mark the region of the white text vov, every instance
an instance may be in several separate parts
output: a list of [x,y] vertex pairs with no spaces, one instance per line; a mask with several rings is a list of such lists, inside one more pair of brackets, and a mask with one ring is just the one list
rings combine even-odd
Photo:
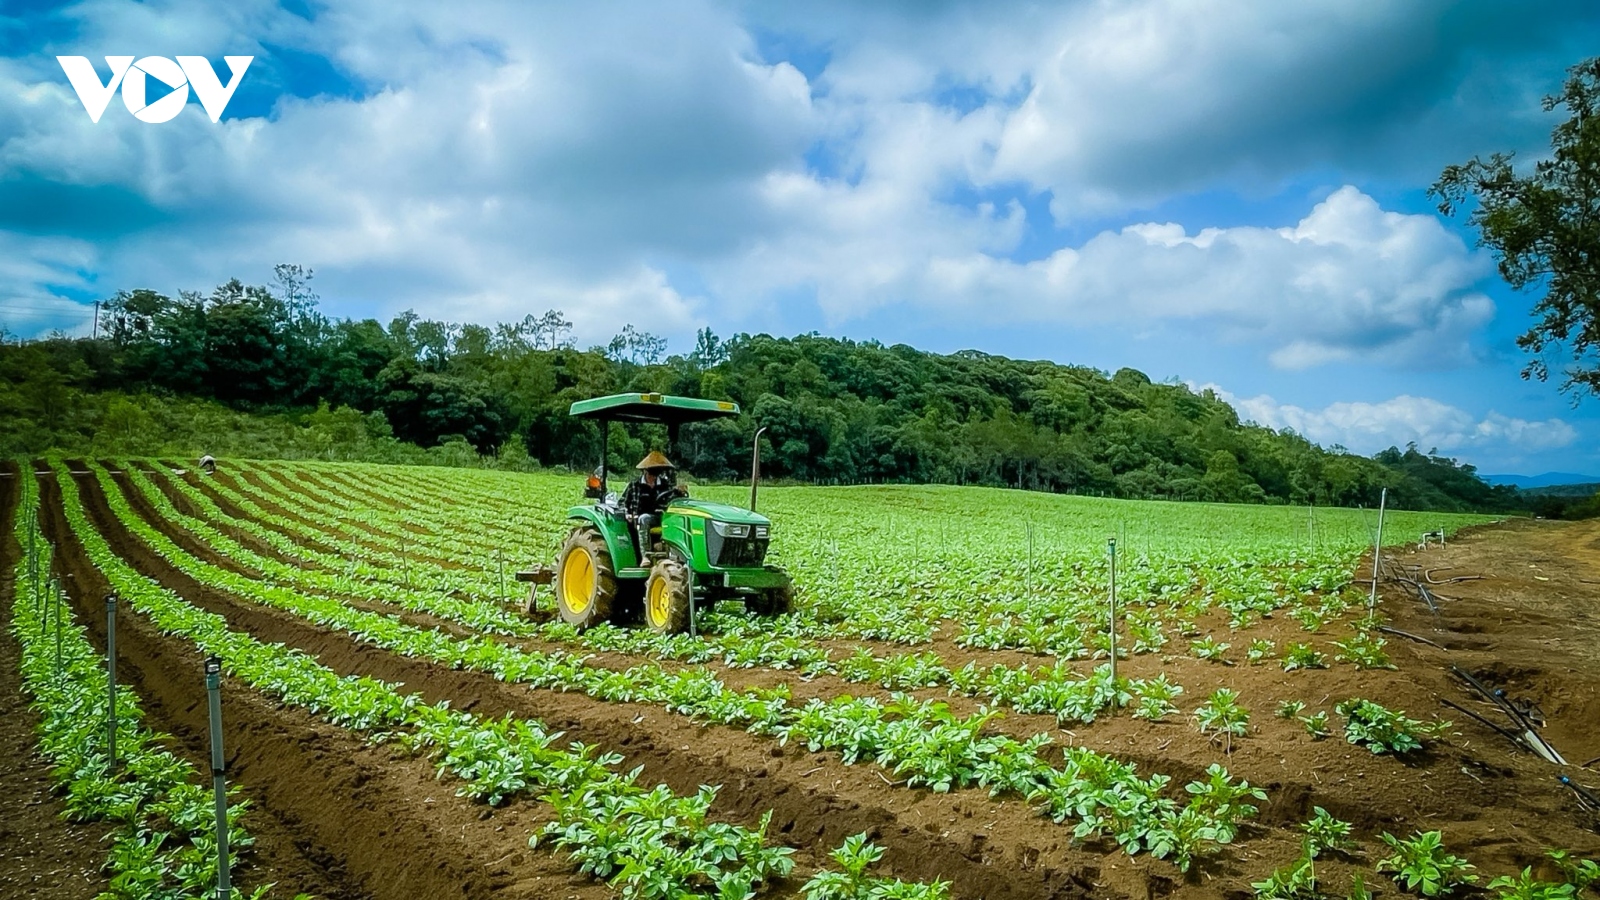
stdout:
[[[120,85],[127,110],[140,120],[151,124],[172,120],[187,104],[190,86],[213,122],[218,122],[254,56],[224,56],[230,71],[230,81],[224,87],[206,57],[181,55],[175,60],[152,55],[135,60],[133,56],[105,56],[111,75],[109,81],[102,83],[91,62],[85,56],[58,56],[57,59],[93,122],[97,123]],[[171,92],[152,102],[146,103],[146,78],[153,78],[170,88]]]

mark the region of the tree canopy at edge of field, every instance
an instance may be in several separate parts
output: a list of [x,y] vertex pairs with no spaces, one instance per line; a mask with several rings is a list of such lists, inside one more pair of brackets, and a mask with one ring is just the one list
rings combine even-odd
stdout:
[[1600,58],[1594,56],[1570,68],[1561,93],[1543,98],[1542,107],[1547,113],[1563,107],[1569,115],[1552,130],[1550,154],[1519,171],[1512,154],[1499,152],[1445,168],[1430,191],[1443,215],[1452,215],[1470,207],[1469,224],[1479,232],[1479,244],[1493,251],[1501,275],[1514,290],[1543,290],[1532,311],[1537,321],[1516,341],[1531,357],[1521,375],[1546,381],[1552,363],[1564,350],[1568,363],[1556,365],[1563,378],[1559,388],[1576,396],[1600,392],[1600,234]]
[[[665,357],[665,342],[628,325],[608,346],[579,350],[569,342],[570,324],[556,311],[490,327],[425,320],[408,311],[390,322],[325,318],[308,287],[309,270],[281,265],[273,287],[230,281],[207,295],[187,291],[175,299],[145,289],[120,293],[106,305],[104,337],[0,346],[0,416],[17,425],[0,436],[0,454],[71,452],[147,454],[183,452],[468,464],[481,454],[514,468],[533,463],[588,470],[598,459],[598,427],[566,415],[572,401],[628,390],[737,400],[747,413],[739,419],[687,425],[674,451],[679,465],[703,479],[745,478],[754,430],[762,425],[765,477],[825,484],[893,482],[975,484],[1133,498],[1371,506],[1385,485],[1396,508],[1499,512],[1527,507],[1514,489],[1489,486],[1467,465],[1408,446],[1365,457],[1243,422],[1219,397],[1124,368],[1111,375],[1091,368],[963,351],[949,355],[808,334],[790,338],[743,334],[724,341],[705,329],[689,354]],[[624,469],[666,437],[661,429],[613,427],[611,464]]]

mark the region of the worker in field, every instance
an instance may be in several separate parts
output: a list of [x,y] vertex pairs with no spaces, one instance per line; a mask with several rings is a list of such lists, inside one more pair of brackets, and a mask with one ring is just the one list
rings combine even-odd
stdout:
[[675,467],[663,453],[654,449],[636,465],[641,474],[626,487],[622,499],[625,514],[636,523],[638,547],[643,551],[649,550],[651,529],[660,519],[661,514],[673,499],[688,496],[687,489],[677,484]]
[[208,454],[202,456],[199,461],[199,467],[204,474],[210,475],[215,474],[216,468],[216,459],[212,456]]

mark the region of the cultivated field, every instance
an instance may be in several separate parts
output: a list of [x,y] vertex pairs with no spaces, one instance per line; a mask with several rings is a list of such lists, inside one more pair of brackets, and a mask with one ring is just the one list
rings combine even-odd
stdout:
[[[19,670],[35,711],[6,718],[8,746],[27,728],[72,788],[31,809],[14,862],[0,889],[45,871],[77,871],[40,896],[204,894],[210,868],[207,731],[202,659],[216,654],[225,668],[225,733],[244,895],[271,882],[271,897],[807,897],[1299,897],[1403,894],[1384,861],[1453,876],[1450,853],[1477,867],[1478,887],[1531,866],[1530,879],[1583,882],[1582,863],[1545,856],[1549,848],[1600,857],[1596,815],[1556,775],[1593,786],[1600,778],[1576,764],[1600,753],[1600,662],[1594,651],[1598,533],[1531,523],[1474,528],[1442,549],[1415,550],[1422,532],[1478,525],[1485,518],[1390,512],[1384,530],[1392,549],[1376,617],[1366,610],[1374,511],[1130,502],[951,487],[763,488],[760,509],[775,520],[772,559],[796,577],[797,614],[767,621],[729,603],[700,618],[698,638],[605,626],[581,634],[551,618],[549,594],[531,617],[513,570],[552,560],[581,487],[578,477],[332,464],[227,461],[214,477],[155,460],[30,461],[2,477],[6,691]],[[1452,664],[1540,705],[1549,738],[1573,766],[1549,764],[1439,698],[1494,716],[1447,673]],[[106,775],[103,653],[106,594],[120,596],[121,774]],[[1107,539],[1118,541],[1118,679],[1109,672]],[[1396,578],[1434,584],[1437,614]],[[96,822],[74,832],[55,817],[64,804]],[[695,495],[741,503],[742,489],[706,487]],[[1442,831],[1442,852],[1415,834]],[[32,778],[20,757],[6,779]]]

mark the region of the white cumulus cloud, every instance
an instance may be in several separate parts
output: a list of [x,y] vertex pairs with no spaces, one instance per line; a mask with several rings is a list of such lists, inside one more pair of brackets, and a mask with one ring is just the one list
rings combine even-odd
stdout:
[[1241,418],[1274,429],[1289,429],[1315,442],[1326,445],[1336,444],[1368,456],[1385,448],[1413,443],[1425,451],[1436,448],[1443,453],[1490,450],[1505,453],[1536,453],[1570,446],[1579,437],[1575,428],[1559,418],[1532,421],[1491,411],[1480,417],[1462,409],[1430,398],[1401,395],[1379,402],[1336,402],[1318,410],[1282,403],[1265,394],[1245,399],[1209,383],[1199,388],[1212,390],[1237,410]]
[[[799,282],[815,285],[821,306],[838,322],[890,305],[929,308],[956,317],[981,314],[986,321],[1202,328],[1217,340],[1259,342],[1277,368],[1298,369],[1355,357],[1377,355],[1392,365],[1459,364],[1472,358],[1471,336],[1494,315],[1494,303],[1475,287],[1492,266],[1433,216],[1386,212],[1373,199],[1350,185],[1334,191],[1293,226],[1208,228],[1191,233],[1174,223],[1143,223],[1100,233],[1079,247],[1065,247],[1038,261],[1019,262],[971,246],[984,241],[1004,242],[1017,226],[1020,210],[981,209],[969,216],[937,215],[886,186],[843,188],[796,176],[772,188],[767,199],[794,214],[797,223],[788,235],[732,268],[743,276],[734,284],[748,291],[770,291]],[[923,240],[897,239],[918,228]]]

